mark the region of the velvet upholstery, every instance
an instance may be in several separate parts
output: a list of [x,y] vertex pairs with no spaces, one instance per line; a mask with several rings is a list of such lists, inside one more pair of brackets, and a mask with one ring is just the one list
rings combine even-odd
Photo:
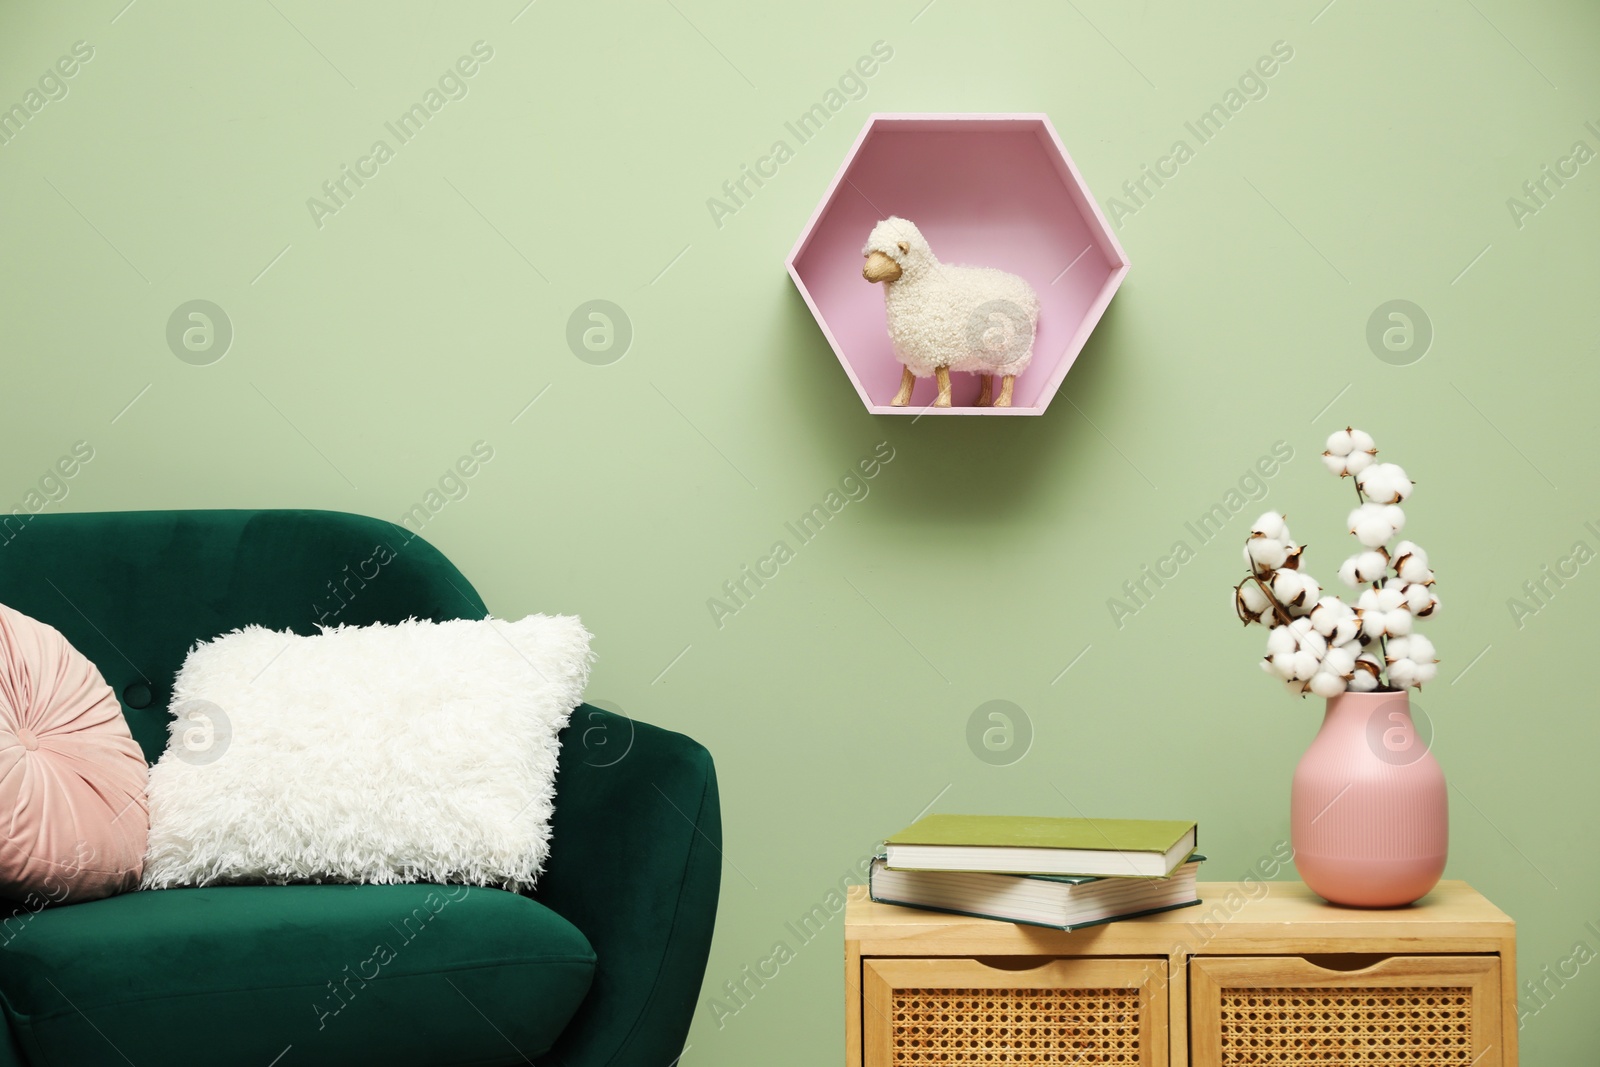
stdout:
[[[487,609],[477,593],[441,553],[409,530],[380,520],[319,511],[188,511],[42,515],[0,531],[0,602],[52,624],[97,665],[118,695],[134,737],[152,761],[165,747],[171,681],[192,643],[249,623],[313,634],[317,625],[483,617]],[[709,753],[687,737],[583,705],[563,733],[551,855],[533,899],[570,924],[596,955],[591,986],[570,1023],[538,1063],[573,1067],[666,1067],[681,1052],[704,971],[718,895],[721,839],[715,772]],[[34,916],[29,924],[91,922],[90,908],[128,908],[142,897],[212,891],[171,890],[78,905]],[[538,989],[507,973],[495,1010],[540,1012]],[[310,1040],[294,1049],[295,1064],[352,1062]],[[0,939],[0,969],[9,969],[24,938]],[[256,894],[338,892],[338,887],[261,887]],[[10,1029],[0,1032],[0,1067],[18,1052]],[[265,970],[294,964],[292,959],[268,959],[270,945],[257,953]],[[504,1045],[504,1055],[477,1063],[523,1063],[522,1054]],[[375,1033],[393,1021],[381,1012],[366,1023]],[[470,1012],[461,1018],[489,1029],[495,1020]],[[19,1006],[6,1002],[0,1015],[11,1025]],[[225,922],[211,931],[227,938]]]
[[45,909],[9,944],[0,986],[14,1028],[32,1063],[65,1066],[126,1061],[176,1067],[269,1063],[292,1045],[295,1062],[413,1065],[494,1063],[542,1054],[555,1039],[589,989],[595,954],[576,928],[538,903],[505,891],[476,887],[409,884],[208,887],[127,893],[95,904]]

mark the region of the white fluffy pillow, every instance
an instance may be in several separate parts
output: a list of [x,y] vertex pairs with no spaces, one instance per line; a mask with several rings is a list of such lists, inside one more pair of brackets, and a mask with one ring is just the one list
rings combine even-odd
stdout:
[[577,617],[532,615],[518,621],[425,621],[327,630],[309,637],[252,626],[194,646],[175,680],[169,747],[149,775],[151,827],[142,883],[148,888],[239,882],[463,882],[518,890],[532,887],[547,855],[561,730],[581,698],[590,663],[589,635]]

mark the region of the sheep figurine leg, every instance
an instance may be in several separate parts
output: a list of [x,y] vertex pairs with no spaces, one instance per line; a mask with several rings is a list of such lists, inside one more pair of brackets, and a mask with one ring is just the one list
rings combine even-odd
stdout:
[[915,383],[915,376],[909,367],[904,367],[899,391],[891,401],[892,406],[900,407],[908,405]]
[[[917,377],[935,376],[939,387],[933,407],[952,407],[950,371],[977,373],[981,379],[977,406],[1011,407],[1016,376],[1024,372],[1031,361],[1039,308],[1037,294],[1023,278],[994,269],[941,264],[916,226],[908,220],[892,216],[876,224],[864,248],[863,278],[884,286],[887,325],[895,356],[903,366],[900,387],[890,406],[907,406]],[[994,394],[994,377],[1001,377],[999,395]]]
[[993,375],[980,373],[980,392],[975,405],[979,407],[990,406],[993,402]]

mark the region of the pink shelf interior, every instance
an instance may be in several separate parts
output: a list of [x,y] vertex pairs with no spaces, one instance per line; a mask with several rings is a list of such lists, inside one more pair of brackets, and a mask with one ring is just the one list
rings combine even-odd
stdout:
[[[1127,270],[1127,260],[1050,125],[1042,116],[872,116],[790,256],[790,272],[868,408],[877,413],[1042,414]],[[874,223],[892,214],[915,221],[942,262],[999,268],[1023,276],[1039,293],[1041,309],[1033,362],[1016,383],[1013,409],[971,408],[979,386],[975,375],[954,375],[954,408],[928,409],[936,390],[932,379],[919,381],[910,408],[890,408],[902,372],[886,333],[883,289],[862,279],[862,246]]]

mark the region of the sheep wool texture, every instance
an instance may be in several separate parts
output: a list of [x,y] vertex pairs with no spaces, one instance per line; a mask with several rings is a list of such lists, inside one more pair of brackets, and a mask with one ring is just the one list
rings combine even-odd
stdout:
[[882,252],[902,269],[899,279],[885,283],[886,321],[897,358],[918,377],[932,376],[938,368],[983,374],[1020,375],[1031,362],[1040,304],[1033,288],[1019,276],[991,268],[941,264],[918,228],[908,220],[892,216],[874,226],[862,253]]
[[532,615],[518,621],[465,620],[326,629],[313,637],[249,626],[193,647],[175,681],[169,744],[149,776],[151,828],[143,878],[145,888],[241,883],[338,882],[452,882],[522,890],[533,887],[549,851],[560,731],[581,699],[591,663],[590,636],[577,617]]

